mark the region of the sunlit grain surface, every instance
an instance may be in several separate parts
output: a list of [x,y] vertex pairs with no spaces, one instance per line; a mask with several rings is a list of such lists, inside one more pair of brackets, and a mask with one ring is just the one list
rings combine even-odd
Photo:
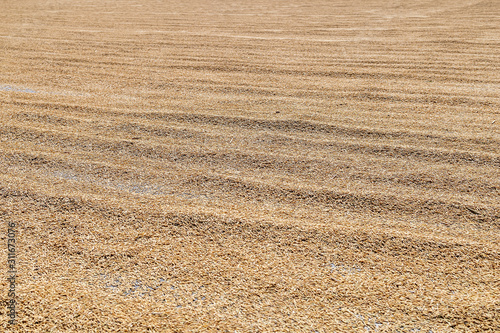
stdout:
[[[212,1],[101,1],[0,1],[0,212],[3,244],[7,244],[7,221],[18,223],[18,331],[63,332],[202,332],[206,331],[235,332],[499,332],[500,328],[500,7],[499,1],[460,0]],[[17,330],[7,326],[6,307],[1,307],[2,330]],[[2,279],[0,300],[7,302],[7,280]],[[1,269],[6,274],[6,249],[4,245]]]

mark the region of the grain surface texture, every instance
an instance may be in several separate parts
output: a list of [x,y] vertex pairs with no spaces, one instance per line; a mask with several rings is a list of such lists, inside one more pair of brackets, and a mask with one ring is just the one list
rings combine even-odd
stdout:
[[0,273],[7,275],[7,223],[17,223],[17,327],[7,325],[8,280],[0,279],[0,331],[17,332],[500,332],[500,2],[493,0],[285,0],[185,0],[181,1],[127,0],[21,0],[0,2],[0,236],[1,242]]

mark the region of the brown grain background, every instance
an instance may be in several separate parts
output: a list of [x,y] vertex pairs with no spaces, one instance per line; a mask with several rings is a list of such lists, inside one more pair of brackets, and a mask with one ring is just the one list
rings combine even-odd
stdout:
[[[17,222],[18,328],[8,327],[6,306],[0,308],[1,331],[31,332],[496,332],[500,331],[500,7],[499,1],[460,0],[212,1],[102,1],[23,0],[0,2],[0,209],[2,249],[0,271],[6,276],[7,222]],[[2,305],[8,301],[6,278],[0,279]]]

